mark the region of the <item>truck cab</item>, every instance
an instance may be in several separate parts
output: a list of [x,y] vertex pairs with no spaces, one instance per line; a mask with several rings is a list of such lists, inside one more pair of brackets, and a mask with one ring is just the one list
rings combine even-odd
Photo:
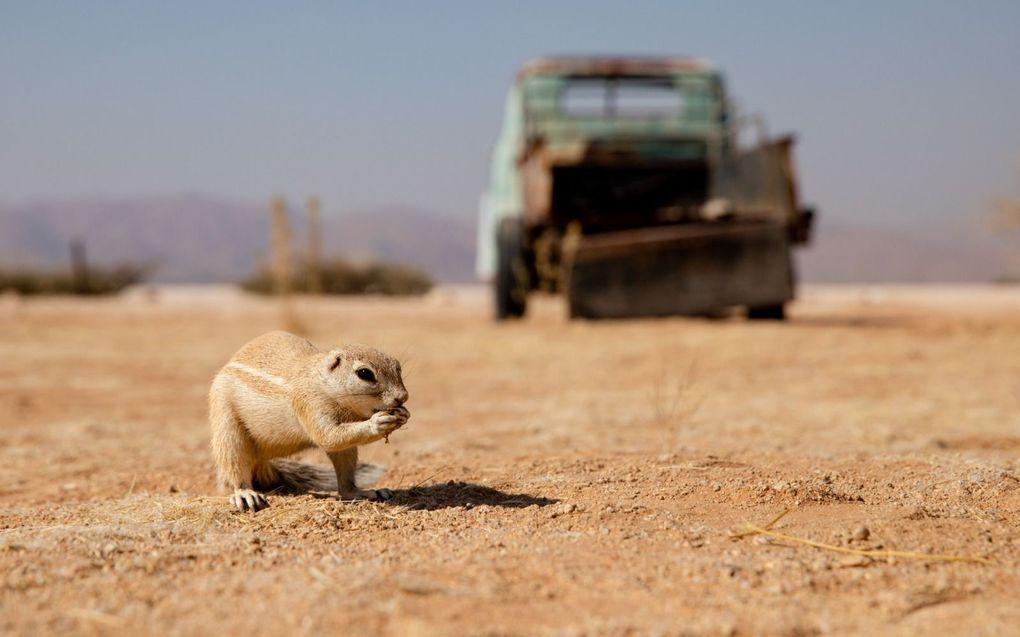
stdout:
[[524,64],[508,94],[501,133],[494,150],[489,182],[480,206],[478,273],[493,283],[497,319],[523,316],[529,293],[536,290],[567,294],[571,317],[606,318],[706,313],[734,306],[747,306],[749,315],[776,318],[793,295],[793,273],[788,246],[807,241],[812,214],[798,205],[791,158],[792,137],[763,141],[750,150],[738,149],[735,121],[721,73],[708,61],[686,58],[539,58]]

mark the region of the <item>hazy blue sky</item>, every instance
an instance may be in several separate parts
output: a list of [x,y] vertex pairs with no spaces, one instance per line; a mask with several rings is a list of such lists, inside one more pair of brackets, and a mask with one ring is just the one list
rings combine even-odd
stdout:
[[193,192],[260,201],[279,191],[296,200],[319,193],[328,212],[401,205],[471,218],[483,183],[506,89],[518,65],[533,55],[560,53],[694,54],[717,60],[744,107],[765,113],[773,132],[796,131],[804,193],[829,219],[883,223],[971,219],[981,214],[989,195],[1020,191],[1020,2],[607,2],[42,2],[0,2],[0,204],[79,196]]

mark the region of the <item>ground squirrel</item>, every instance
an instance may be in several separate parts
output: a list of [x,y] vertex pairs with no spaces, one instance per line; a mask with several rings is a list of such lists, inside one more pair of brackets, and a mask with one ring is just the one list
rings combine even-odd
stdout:
[[[338,490],[341,499],[389,499],[393,494],[387,490],[367,491],[358,487],[382,472],[372,465],[358,465],[358,446],[382,439],[403,425],[410,416],[403,404],[409,396],[403,384],[399,362],[384,353],[363,345],[348,345],[322,352],[305,339],[279,330],[259,336],[242,347],[214,377],[209,396],[212,449],[221,484],[234,491],[229,501],[240,510],[256,511],[269,505],[263,492],[281,489],[293,491]],[[279,458],[317,445],[330,457],[335,471]]]

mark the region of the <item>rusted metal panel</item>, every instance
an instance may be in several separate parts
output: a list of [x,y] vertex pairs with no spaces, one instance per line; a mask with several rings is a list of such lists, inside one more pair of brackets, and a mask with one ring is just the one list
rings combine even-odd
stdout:
[[771,218],[780,223],[795,223],[800,213],[797,190],[791,157],[793,141],[793,136],[785,136],[733,156],[722,158],[713,174],[712,187],[712,197],[727,200],[734,209],[748,216]]
[[572,317],[613,318],[702,314],[733,306],[767,307],[781,305],[794,298],[793,273],[786,228],[771,222],[736,222],[727,224],[688,224],[587,236],[565,246],[565,266],[568,273],[565,289]]
[[530,225],[537,225],[550,218],[550,212],[552,185],[552,174],[547,156],[539,151],[533,151],[524,158],[519,167],[524,205],[523,216]]
[[627,75],[658,74],[681,71],[709,71],[714,69],[713,63],[702,58],[690,57],[625,56],[564,56],[537,58],[529,61],[523,66],[518,74],[518,79],[540,74],[605,75]]

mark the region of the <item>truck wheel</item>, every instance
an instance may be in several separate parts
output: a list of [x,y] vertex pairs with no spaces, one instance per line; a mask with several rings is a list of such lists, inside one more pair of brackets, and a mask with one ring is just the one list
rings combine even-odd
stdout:
[[521,317],[525,314],[528,285],[527,268],[525,264],[521,222],[514,219],[504,219],[500,223],[497,233],[497,267],[494,285],[496,319],[501,320]]
[[747,308],[747,318],[750,320],[785,320],[786,317],[784,304],[779,304],[775,305],[761,306]]

